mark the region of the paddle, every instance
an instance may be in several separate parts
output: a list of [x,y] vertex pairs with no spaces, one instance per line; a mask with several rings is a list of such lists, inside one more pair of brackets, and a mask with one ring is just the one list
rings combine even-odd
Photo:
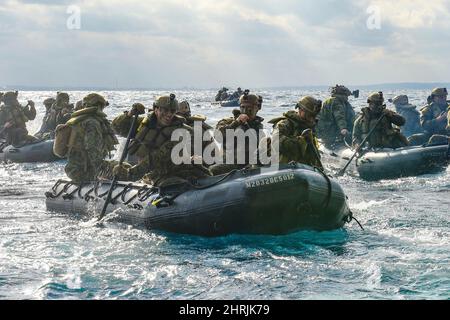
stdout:
[[343,169],[342,169],[338,172],[337,176],[342,176],[355,157],[360,151],[364,145],[371,136],[379,124],[385,116],[387,114],[383,113],[379,119],[377,121],[375,125],[368,134],[359,146],[355,151],[355,152]]
[[[139,116],[139,112],[137,112],[134,116],[130,130],[128,134],[124,149],[123,149],[121,157],[118,165],[122,165],[128,153],[129,145],[132,137],[134,133],[137,121]],[[100,216],[98,220],[101,220],[105,215],[108,205],[111,200],[113,190],[116,183],[117,183],[118,177],[117,175],[114,175],[111,185]]]
[[[315,145],[313,140],[309,139],[305,139],[312,149],[315,157],[321,168],[320,169],[324,170],[324,167],[321,161],[319,153]],[[307,135],[305,134],[310,134],[312,138],[312,133],[311,135],[312,130],[311,129],[307,129],[302,132],[302,136]]]

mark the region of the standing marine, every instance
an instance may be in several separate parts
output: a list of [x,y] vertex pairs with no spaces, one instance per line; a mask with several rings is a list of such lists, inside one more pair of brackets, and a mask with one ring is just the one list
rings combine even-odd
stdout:
[[[114,173],[122,180],[136,181],[142,179],[146,183],[159,187],[181,182],[192,179],[201,178],[212,175],[203,165],[187,164],[175,165],[172,158],[172,150],[179,142],[171,141],[173,132],[178,129],[183,129],[193,142],[193,129],[184,123],[186,121],[183,117],[176,115],[179,106],[174,94],[163,96],[157,98],[153,105],[153,111],[149,113],[146,117],[138,117],[138,128],[134,138],[130,145],[129,153],[138,157],[138,164],[134,166],[125,163],[121,166],[117,165],[114,169]],[[130,112],[126,112],[113,120],[113,127],[116,133],[122,136],[127,136],[132,124],[133,116],[145,113],[145,107],[141,104],[135,104]]]
[[393,98],[392,102],[395,106],[397,113],[405,118],[405,125],[401,127],[401,133],[407,137],[409,137],[415,134],[419,134],[423,132],[422,127],[420,123],[420,113],[416,110],[416,106],[409,103],[409,99],[407,95],[400,95]]
[[[250,164],[250,152],[258,150],[259,143],[263,137],[262,131],[264,127],[263,124],[264,119],[256,114],[261,110],[262,106],[263,98],[258,95],[250,94],[247,89],[240,99],[240,109],[233,110],[233,117],[224,118],[217,123],[216,130],[220,132],[222,136],[223,164],[216,164],[210,167],[211,172],[215,175],[225,174],[235,169],[242,169]],[[253,137],[247,141],[242,145],[235,136],[233,144],[227,142],[227,132],[232,133],[236,133],[238,129],[245,134]],[[232,150],[226,151],[233,145],[233,151],[234,158],[228,159],[227,154]],[[251,140],[256,141],[256,145],[252,148],[249,144]],[[240,157],[245,161],[238,161]]]
[[322,102],[310,96],[306,96],[299,100],[295,107],[298,111],[293,110],[284,113],[282,117],[268,121],[275,127],[272,136],[272,144],[274,139],[278,139],[279,147],[279,155],[280,163],[287,164],[285,163],[296,162],[312,166],[323,169],[318,150],[318,141],[314,133],[314,130],[317,122],[316,118],[320,111],[322,106]]
[[18,147],[37,141],[34,137],[30,136],[26,127],[26,122],[34,120],[36,116],[36,111],[34,101],[29,100],[26,106],[21,105],[18,100],[18,91],[14,92],[6,92],[1,98],[3,103],[0,107],[0,137],[3,137],[6,141],[5,145],[12,145]]
[[350,145],[353,131],[353,127],[356,116],[354,109],[349,102],[349,97],[353,93],[346,87],[341,85],[337,85],[331,88],[331,97],[324,101],[321,111],[318,116],[317,135],[322,141],[325,147],[331,150],[346,146],[346,140]]
[[[356,150],[375,126],[377,127],[367,141],[369,148],[400,148],[408,145],[408,141],[405,136],[400,133],[400,129],[392,127],[395,125],[401,128],[405,123],[405,118],[393,111],[386,109],[386,105],[384,103],[384,97],[382,92],[377,92],[371,94],[368,98],[367,102],[369,106],[362,109],[361,113],[355,122],[353,132],[353,145]],[[381,122],[376,125],[381,116],[383,116]]]
[[102,172],[109,169],[109,164],[105,159],[115,148],[118,143],[107,117],[103,110],[109,104],[102,95],[92,93],[83,98],[83,108],[73,113],[71,117],[66,124],[59,125],[56,131],[56,136],[54,149],[64,149],[65,152],[55,152],[60,156],[67,156],[67,164],[65,168],[66,175],[74,182],[77,183],[95,181]]

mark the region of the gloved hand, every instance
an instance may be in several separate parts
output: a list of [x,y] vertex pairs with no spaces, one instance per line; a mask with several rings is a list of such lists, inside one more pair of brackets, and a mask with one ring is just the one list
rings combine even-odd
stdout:
[[116,176],[117,176],[118,180],[128,180],[129,174],[129,169],[128,171],[129,165],[125,164],[121,164],[123,165],[118,165],[114,166],[113,171],[113,175]]
[[301,135],[305,140],[308,144],[312,143],[313,139],[312,131],[311,129],[307,129],[303,131]]
[[342,129],[340,133],[341,133],[342,136],[347,137],[345,136],[349,135],[350,132],[346,129]]
[[248,115],[244,114],[241,114],[238,118],[237,120],[241,123],[244,124],[248,122],[249,120],[249,119]]
[[384,109],[383,111],[383,115],[384,113],[386,117],[389,118],[393,117],[395,113],[394,111],[388,109]]
[[145,106],[143,104],[139,103],[136,103],[132,105],[132,108],[130,112],[130,115],[136,115],[145,114]]
[[28,105],[33,108],[35,105],[35,103],[31,100],[26,101],[28,102],[27,106]]

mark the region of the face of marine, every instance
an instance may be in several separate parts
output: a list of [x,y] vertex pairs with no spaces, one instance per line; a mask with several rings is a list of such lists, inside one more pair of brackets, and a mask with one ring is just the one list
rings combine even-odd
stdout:
[[155,107],[154,111],[157,118],[158,124],[161,126],[168,126],[171,124],[174,117],[177,111],[176,108],[166,107]]

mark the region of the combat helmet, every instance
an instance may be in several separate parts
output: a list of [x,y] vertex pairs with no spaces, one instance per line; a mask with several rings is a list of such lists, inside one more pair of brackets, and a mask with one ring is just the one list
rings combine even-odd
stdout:
[[153,104],[154,109],[155,108],[159,108],[168,109],[172,111],[174,113],[176,113],[179,107],[179,104],[176,98],[175,94],[171,93],[173,94],[158,97]]
[[398,95],[392,99],[392,103],[396,105],[405,105],[409,104],[409,100],[407,95]]
[[371,103],[379,105],[381,105],[384,103],[384,99],[383,92],[379,91],[381,92],[377,92],[370,94],[367,100],[367,103],[371,104]]
[[352,95],[352,92],[346,87],[342,85],[337,85],[333,87],[331,87],[331,91],[330,89],[332,95],[338,95],[347,96],[347,97]]
[[183,114],[190,114],[191,110],[190,109],[190,105],[188,101],[184,100],[185,101],[180,102],[178,106],[178,113]]
[[444,97],[448,95],[447,89],[445,88],[437,88],[433,89],[433,90],[431,94],[431,97]]
[[295,108],[303,110],[308,113],[314,115],[316,115],[320,113],[322,106],[322,101],[310,96],[305,96],[298,101]]
[[2,101],[6,104],[11,104],[17,101],[18,95],[18,91],[12,92],[14,91],[12,91],[4,93],[3,98],[2,96]]
[[106,101],[104,97],[96,93],[92,93],[83,98],[83,106],[84,108],[93,107],[98,107],[103,109],[105,107],[109,105],[108,101]]
[[52,106],[56,101],[56,99],[52,97],[50,98],[48,98],[43,101],[44,107],[45,105],[47,109],[48,108]]
[[250,94],[249,90],[245,90],[244,94],[240,97],[239,102],[241,109],[250,106],[256,106],[260,110],[262,106],[262,97],[258,96],[259,95]]
[[64,92],[57,92],[56,98],[56,102],[60,103],[64,103],[68,104],[70,100],[69,94],[68,94]]

